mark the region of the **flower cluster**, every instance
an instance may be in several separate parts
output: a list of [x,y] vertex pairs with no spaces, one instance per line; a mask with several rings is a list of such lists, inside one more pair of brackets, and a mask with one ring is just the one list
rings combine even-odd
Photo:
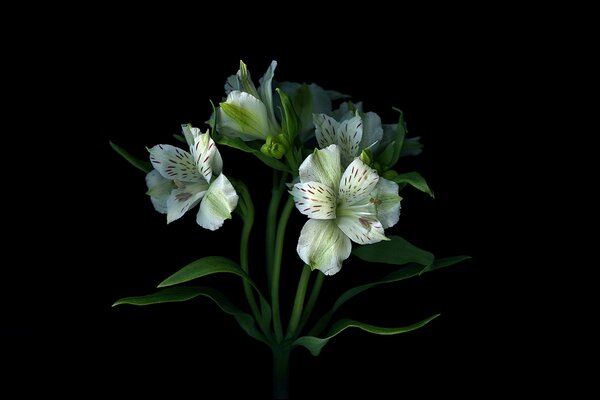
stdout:
[[[182,125],[182,136],[176,135],[186,148],[161,143],[148,149],[150,162],[137,159],[113,143],[113,148],[135,166],[146,172],[147,192],[156,211],[166,215],[167,223],[174,222],[197,205],[196,220],[201,227],[213,231],[220,228],[235,212],[242,220],[239,257],[205,256],[188,264],[161,282],[158,291],[147,295],[122,298],[113,304],[142,305],[186,301],[202,296],[212,299],[226,313],[231,315],[249,336],[269,346],[273,354],[273,393],[275,398],[286,398],[289,355],[295,347],[304,347],[316,356],[330,339],[349,328],[358,328],[373,334],[386,335],[408,332],[425,326],[440,314],[435,314],[411,325],[396,327],[380,327],[347,318],[333,320],[338,308],[353,297],[381,284],[395,282],[458,263],[470,257],[461,256],[436,259],[432,253],[418,248],[399,236],[386,234],[385,230],[399,223],[401,204],[400,190],[408,185],[434,196],[422,176],[415,171],[398,173],[395,166],[401,157],[421,153],[419,137],[408,138],[402,111],[396,124],[385,124],[375,112],[364,112],[362,104],[349,101],[349,96],[311,84],[274,81],[277,63],[273,61],[256,86],[245,64],[241,61],[239,71],[226,80],[224,98],[214,110],[205,132],[190,125]],[[273,170],[273,186],[266,216],[265,259],[261,269],[250,267],[249,243],[254,221],[254,207],[250,191],[243,181],[225,174],[223,160],[217,146],[225,146],[248,153]],[[318,319],[312,319],[325,275],[335,275],[351,254],[365,262],[389,264],[398,269],[374,281],[352,288],[340,295],[331,308]],[[287,326],[280,302],[280,287],[287,222],[294,209],[307,218],[298,238],[296,251],[303,264]],[[241,278],[248,308],[248,313],[230,300],[226,294],[214,288],[186,283],[206,276],[220,273],[233,274]],[[265,271],[267,279],[260,286],[252,277],[258,271]],[[298,275],[298,271],[286,268],[286,276]]]
[[[226,99],[219,105],[210,121],[214,139],[208,130],[205,134],[190,125],[182,125],[183,135],[189,147],[189,151],[165,144],[149,148],[153,169],[146,177],[148,192],[156,210],[167,215],[168,224],[177,219],[200,202],[197,223],[204,228],[212,230],[220,228],[236,207],[238,198],[235,188],[222,172],[223,163],[215,142],[253,152],[269,164],[291,172],[290,176],[295,178],[290,191],[297,209],[309,218],[301,232],[297,247],[298,256],[308,265],[328,275],[336,274],[351,252],[353,242],[362,245],[387,240],[384,229],[394,226],[399,220],[401,198],[398,184],[382,176],[394,177],[396,173],[390,169],[400,154],[393,155],[400,147],[394,138],[406,128],[397,124],[382,124],[380,117],[373,112],[363,112],[361,103],[342,102],[336,110],[331,103],[347,98],[343,94],[326,90],[317,85],[272,81],[277,64],[274,60],[256,87],[245,64],[241,61],[239,71],[227,79],[225,86]],[[405,151],[416,154],[421,150],[416,137]],[[274,96],[274,85],[279,96]]]

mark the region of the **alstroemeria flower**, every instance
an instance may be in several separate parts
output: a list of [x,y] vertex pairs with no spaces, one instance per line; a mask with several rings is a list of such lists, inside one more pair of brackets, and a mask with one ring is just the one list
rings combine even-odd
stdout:
[[360,244],[371,244],[387,239],[383,229],[392,226],[398,221],[400,212],[400,199],[397,184],[379,177],[376,171],[365,164],[358,158],[354,159],[342,173],[339,146],[333,144],[321,150],[316,150],[304,160],[299,169],[300,183],[295,184],[291,190],[297,209],[310,218],[302,229],[297,248],[300,258],[313,269],[318,269],[327,275],[333,275],[341,269],[342,262],[351,254],[351,241]]
[[173,146],[164,144],[155,146],[150,149],[150,160],[154,168],[146,177],[146,181],[153,205],[158,212],[167,214],[167,224],[178,219],[200,202],[200,206],[196,220],[199,225],[206,229],[215,230],[221,227],[225,219],[231,219],[231,213],[237,205],[238,196],[234,188],[222,171],[222,161],[219,151],[208,133],[201,133],[200,129],[187,125],[182,125],[183,133],[190,148],[189,152]]
[[273,61],[265,74],[260,80],[260,85],[257,91],[244,63],[240,62],[240,69],[236,75],[229,77],[225,86],[227,97],[226,101],[220,104],[217,125],[218,132],[223,135],[231,137],[238,137],[245,141],[254,140],[264,140],[269,136],[274,136],[280,133],[281,129],[275,117],[273,106],[272,81],[277,63]]
[[378,115],[371,112],[361,115],[357,111],[352,118],[345,119],[339,122],[325,114],[314,114],[313,119],[316,130],[315,133],[319,147],[322,149],[332,144],[340,146],[341,160],[344,166],[347,166],[355,157],[359,156],[362,150],[369,149],[373,150],[374,146],[377,146],[383,135],[383,130],[381,126],[381,121]]

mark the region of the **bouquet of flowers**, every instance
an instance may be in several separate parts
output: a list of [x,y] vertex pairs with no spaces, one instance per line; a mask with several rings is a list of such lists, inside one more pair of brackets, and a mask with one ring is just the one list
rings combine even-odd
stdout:
[[[273,81],[277,64],[274,60],[256,86],[245,64],[241,61],[239,71],[225,81],[225,99],[213,111],[204,131],[189,124],[182,125],[182,133],[174,136],[179,145],[160,144],[148,149],[149,161],[140,160],[112,142],[112,148],[133,165],[146,173],[147,193],[156,211],[166,215],[167,223],[175,222],[193,209],[200,227],[210,231],[219,229],[235,215],[243,221],[238,259],[216,255],[197,259],[159,283],[157,293],[119,299],[113,306],[127,304],[141,306],[160,303],[186,301],[201,296],[211,299],[226,313],[231,315],[249,336],[267,345],[273,353],[273,394],[275,398],[287,398],[290,354],[295,347],[303,347],[316,357],[329,340],[348,328],[357,328],[374,334],[389,335],[411,331],[426,325],[439,315],[433,315],[405,327],[381,327],[350,319],[335,319],[338,309],[351,298],[378,285],[395,282],[458,263],[470,257],[460,256],[438,259],[399,236],[387,235],[384,230],[398,224],[401,208],[400,191],[409,186],[433,196],[433,193],[420,173],[396,171],[396,166],[401,157],[418,155],[423,149],[418,137],[407,137],[407,129],[400,109],[398,123],[384,124],[376,113],[363,111],[362,103],[349,102],[349,96],[316,85]],[[218,146],[227,146],[249,154],[272,169],[273,187],[266,213],[265,260],[251,265],[248,249],[255,215],[251,191],[242,178],[229,176]],[[327,312],[314,318],[313,314],[324,279],[334,279],[351,255],[365,262],[390,264],[398,267],[381,279],[348,289],[332,304]],[[285,255],[285,268],[301,269],[292,309],[288,312],[280,308],[280,281],[288,221],[293,211],[305,215],[306,221],[297,238],[296,254]],[[235,304],[216,288],[196,285],[194,281],[213,274],[232,274],[241,278],[247,305]],[[259,286],[253,276],[266,273],[266,287]]]

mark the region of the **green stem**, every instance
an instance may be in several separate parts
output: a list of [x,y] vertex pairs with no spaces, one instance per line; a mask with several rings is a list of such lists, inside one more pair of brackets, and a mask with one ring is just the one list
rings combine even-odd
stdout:
[[289,366],[289,361],[291,349],[286,346],[282,347],[273,347],[273,399],[288,399]]
[[301,276],[299,280],[292,312],[288,326],[288,330],[286,338],[292,338],[296,334],[299,322],[302,315],[303,310],[304,306],[304,300],[310,276],[311,270],[308,265],[304,265]]
[[298,331],[299,332],[302,330],[308,321],[313,311],[319,296],[320,292],[324,279],[325,275],[319,271],[317,271],[316,274],[317,275],[310,295],[306,306],[304,310]]
[[283,245],[287,223],[291,212],[294,207],[293,197],[289,196],[285,205],[280,218],[276,236],[273,269],[271,294],[274,331],[276,336],[277,342],[281,342],[283,338],[283,332],[280,315],[279,294],[279,286],[283,248]]
[[[243,219],[243,225],[240,243],[240,260],[241,268],[247,273],[249,273],[249,262],[248,247],[250,234],[253,226],[254,218],[254,208],[252,200],[246,189],[239,191],[242,196],[243,211],[242,215]],[[261,324],[262,318],[255,299],[251,285],[245,280],[243,280],[243,286],[245,295],[254,317],[266,334],[268,330]]]
[[270,291],[272,287],[273,263],[274,254],[275,234],[276,222],[277,214],[283,191],[283,186],[285,182],[286,174],[280,174],[278,171],[274,170],[273,175],[273,185],[271,199],[268,208],[266,230],[266,260],[268,287]]

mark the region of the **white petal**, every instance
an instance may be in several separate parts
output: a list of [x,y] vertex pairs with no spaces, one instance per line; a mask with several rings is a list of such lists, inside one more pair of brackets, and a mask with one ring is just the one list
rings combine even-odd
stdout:
[[383,226],[377,219],[374,214],[366,213],[363,215],[358,216],[358,211],[356,216],[346,216],[338,217],[335,221],[340,230],[353,241],[360,244],[367,244],[376,243],[383,240],[390,240],[385,237]]
[[211,184],[206,194],[202,200],[196,221],[202,227],[213,231],[219,228],[223,225],[225,219],[230,219],[232,211],[236,208],[238,201],[238,196],[233,186],[225,176],[221,173]]
[[200,182],[194,183],[178,183],[180,187],[173,189],[167,201],[167,223],[170,223],[180,218],[190,209],[197,205],[207,191],[209,185],[204,181]]
[[181,125],[182,129],[182,132],[185,138],[188,145],[188,146],[192,147],[194,143],[194,139],[195,135],[194,132],[198,131],[199,133],[199,128],[195,128],[190,124],[183,124]]
[[346,169],[341,179],[340,183],[338,199],[344,204],[351,205],[361,201],[368,197],[375,187],[379,179],[379,177],[376,171],[365,164],[357,157]]
[[400,206],[401,197],[398,195],[399,187],[396,183],[383,178],[380,178],[374,190],[371,194],[370,202],[375,205],[377,219],[381,222],[384,229],[394,226],[399,220],[401,205]]
[[351,242],[337,226],[334,221],[309,219],[302,229],[297,247],[298,254],[303,261],[313,269],[317,269],[321,271],[326,275],[332,275],[338,272],[341,268],[342,262],[349,257],[352,247]]
[[[220,155],[217,150],[215,142],[213,141],[208,132],[201,134],[199,128],[191,128],[197,131],[193,131],[194,139],[193,145],[190,149],[192,155],[196,163],[199,172],[200,172],[207,182],[210,182],[214,173],[216,175],[220,173],[222,168],[222,161]],[[216,172],[213,167],[218,167]]]
[[277,134],[276,128],[272,127],[269,121],[265,104],[257,98],[248,93],[237,91],[233,91],[229,93],[226,101],[220,106],[218,120],[219,132],[224,135],[234,137],[239,137],[244,140],[266,139],[267,136]]
[[232,75],[228,77],[224,86],[226,95],[228,95],[230,92],[235,90],[240,91],[241,89],[241,85],[238,78],[237,73],[236,75]]
[[315,134],[319,147],[323,149],[332,144],[339,144],[337,141],[337,135],[336,133],[339,128],[339,123],[332,118],[324,114],[313,114],[313,122],[315,126]]
[[362,133],[362,138],[360,144],[360,150],[370,148],[373,152],[376,151],[382,139],[383,135],[383,130],[380,117],[376,113],[372,112],[369,112],[362,115],[363,126]]
[[342,121],[339,125],[339,127],[336,133],[336,139],[337,143],[340,147],[341,158],[344,166],[350,163],[355,157],[359,155],[359,145],[361,141],[363,132],[362,119],[357,115],[349,120]]
[[145,179],[148,189],[147,194],[151,196],[151,201],[156,211],[163,214],[167,214],[167,200],[174,186],[173,181],[166,179],[156,170],[153,170],[147,174]]
[[299,168],[300,182],[319,182],[330,188],[335,194],[338,190],[341,176],[340,154],[337,145],[331,145],[321,150],[316,150],[306,158]]
[[273,60],[264,75],[259,81],[260,85],[258,92],[261,99],[265,105],[267,110],[267,113],[271,121],[276,121],[273,109],[273,101],[272,82],[277,64],[277,62]]
[[170,145],[157,145],[149,149],[150,155],[150,160],[153,166],[164,178],[174,180],[189,182],[197,182],[205,179],[199,173],[192,155],[186,151]]
[[336,201],[336,195],[330,188],[318,182],[296,183],[291,192],[294,197],[295,204],[298,210],[303,214],[314,219],[335,219]]

